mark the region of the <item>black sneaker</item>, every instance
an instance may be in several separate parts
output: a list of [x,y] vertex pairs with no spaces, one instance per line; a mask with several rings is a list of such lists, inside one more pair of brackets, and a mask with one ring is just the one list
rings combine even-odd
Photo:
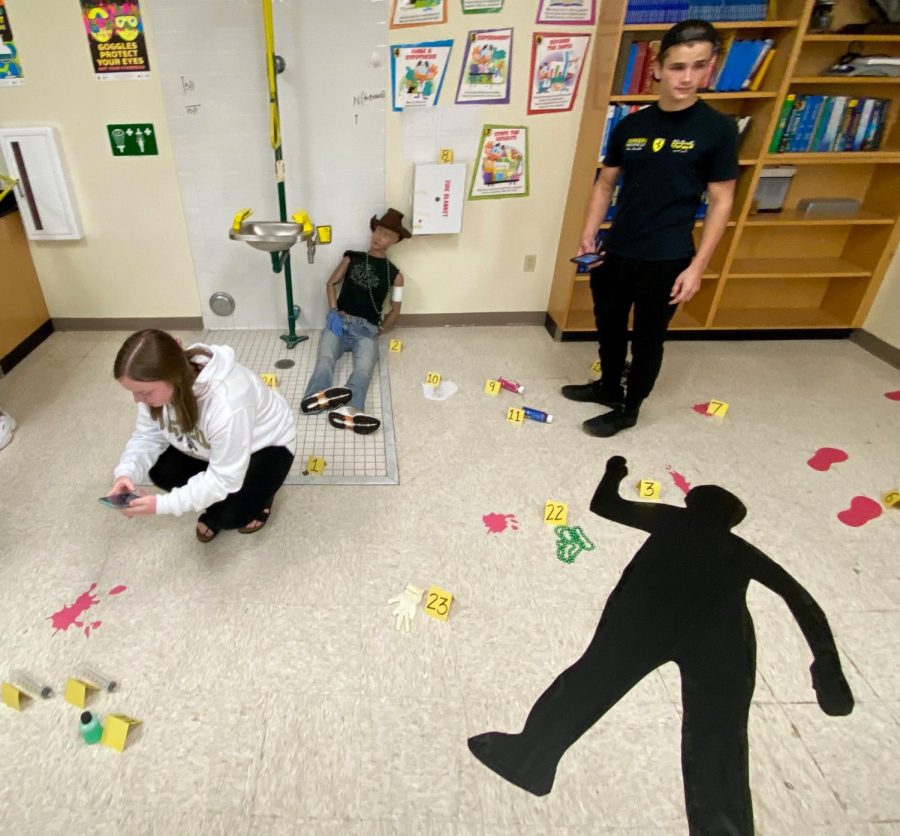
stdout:
[[598,403],[613,409],[622,407],[624,399],[624,392],[621,386],[617,387],[605,387],[598,381],[590,381],[581,385],[566,385],[561,388],[561,392],[564,397],[572,401]]
[[583,428],[589,434],[599,437],[610,437],[625,429],[633,427],[637,422],[638,414],[637,410],[627,410],[622,407],[583,422]]
[[308,414],[317,412],[328,409],[334,409],[348,402],[352,397],[352,393],[350,389],[342,387],[332,387],[306,397],[301,401],[300,408],[303,413]]
[[349,429],[358,434],[365,435],[372,433],[378,430],[381,424],[379,419],[351,407],[346,406],[329,413],[329,423],[334,427],[340,429]]

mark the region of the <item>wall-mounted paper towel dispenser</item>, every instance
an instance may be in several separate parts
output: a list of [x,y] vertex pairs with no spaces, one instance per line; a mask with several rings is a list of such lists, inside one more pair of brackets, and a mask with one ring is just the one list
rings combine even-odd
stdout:
[[70,181],[63,164],[55,131],[48,127],[33,128],[0,128],[0,149],[8,175],[18,181],[15,190],[17,201],[26,232],[30,240],[77,240],[85,237],[73,197]]

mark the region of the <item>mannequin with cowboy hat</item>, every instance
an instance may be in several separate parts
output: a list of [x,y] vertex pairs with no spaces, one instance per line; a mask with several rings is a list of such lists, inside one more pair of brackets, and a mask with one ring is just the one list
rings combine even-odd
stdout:
[[[403,214],[391,207],[380,219],[375,216],[370,219],[371,241],[367,252],[348,250],[326,284],[329,311],[319,344],[316,364],[299,408],[306,414],[328,411],[330,424],[339,429],[349,429],[360,434],[374,433],[380,426],[381,421],[364,411],[366,396],[378,355],[377,337],[393,326],[400,312],[404,279],[398,268],[386,258],[386,249],[411,235],[402,224]],[[343,386],[333,387],[334,368],[338,360],[347,350],[353,353],[352,372]],[[391,297],[391,308],[386,316],[381,315],[389,292]]]

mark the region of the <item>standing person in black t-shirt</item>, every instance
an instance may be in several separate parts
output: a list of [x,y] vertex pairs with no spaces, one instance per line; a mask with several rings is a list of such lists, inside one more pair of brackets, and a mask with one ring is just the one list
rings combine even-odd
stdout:
[[[611,132],[603,166],[590,198],[578,255],[595,251],[597,231],[607,212],[616,182],[622,177],[617,213],[601,247],[602,263],[591,271],[591,285],[602,372],[600,381],[562,387],[562,395],[571,400],[603,404],[612,410],[583,423],[587,433],[606,438],[635,425],[643,400],[650,394],[661,367],[666,330],[678,304],[691,299],[699,291],[703,274],[726,227],[730,215],[738,170],[736,125],[731,118],[714,110],[698,98],[698,87],[720,45],[715,28],[705,21],[687,20],[666,31],[652,69],[659,84],[659,101],[622,119]],[[708,207],[699,248],[695,251],[692,235],[695,214],[705,189],[708,195]],[[631,365],[625,390],[621,383],[626,361],[628,317],[634,307]]]
[[[320,339],[316,364],[300,406],[301,411],[308,414],[328,410],[331,425],[340,429],[351,429],[358,434],[368,434],[376,431],[381,423],[377,418],[364,412],[366,396],[378,355],[377,337],[393,326],[400,312],[404,279],[398,268],[386,258],[386,249],[411,235],[402,225],[403,214],[390,208],[380,220],[374,216],[370,221],[372,235],[368,252],[347,251],[325,286],[330,310]],[[353,367],[344,387],[332,387],[335,364],[346,351],[353,352]],[[382,312],[389,290],[391,294],[391,311],[382,319]],[[342,288],[337,296],[337,285]]]

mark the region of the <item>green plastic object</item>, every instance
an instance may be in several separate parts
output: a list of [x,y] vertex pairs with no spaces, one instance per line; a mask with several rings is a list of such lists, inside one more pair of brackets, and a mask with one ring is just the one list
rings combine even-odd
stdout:
[[100,742],[103,731],[100,721],[89,711],[85,711],[81,714],[80,723],[80,728],[81,734],[85,742],[90,745]]

